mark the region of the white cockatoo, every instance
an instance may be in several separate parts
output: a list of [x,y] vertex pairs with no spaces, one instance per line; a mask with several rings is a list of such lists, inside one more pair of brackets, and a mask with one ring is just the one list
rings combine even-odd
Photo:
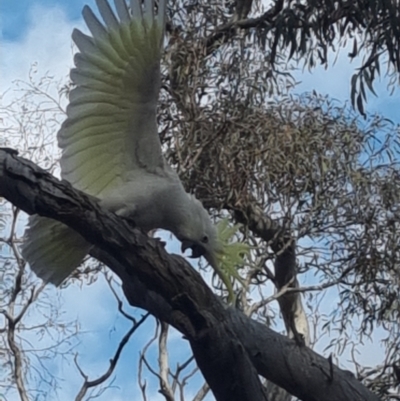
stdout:
[[[156,114],[160,83],[160,60],[165,24],[166,0],[159,0],[157,4],[152,0],[130,0],[129,5],[123,0],[115,0],[115,13],[106,0],[96,0],[102,23],[87,5],[83,10],[83,16],[92,36],[88,36],[75,29],[72,36],[79,50],[74,59],[76,67],[70,73],[75,87],[70,94],[70,103],[67,109],[67,117],[58,133],[58,142],[62,151],[61,164],[62,178],[68,181],[75,187],[100,200],[102,206],[120,215],[131,217],[142,230],[147,231],[160,228],[171,231],[182,243],[182,249],[192,248],[192,257],[204,256],[216,271],[224,249],[217,237],[217,231],[201,202],[185,191],[177,174],[166,162],[162,154],[158,132]],[[36,274],[46,281],[58,285],[72,273],[90,251],[92,245],[87,242],[77,233],[61,223],[38,216],[31,216],[22,250],[22,254]]]

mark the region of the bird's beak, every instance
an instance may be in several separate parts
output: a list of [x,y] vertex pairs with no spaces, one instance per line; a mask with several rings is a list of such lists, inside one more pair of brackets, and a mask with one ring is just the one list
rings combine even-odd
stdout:
[[213,253],[207,252],[204,255],[205,258],[211,267],[215,270],[219,270],[219,265],[217,259]]
[[194,244],[191,241],[183,240],[181,242],[181,250],[183,254],[187,249],[192,248],[190,247]]
[[183,240],[181,243],[181,250],[184,254],[186,250],[190,248],[192,251],[192,255],[188,256],[191,258],[198,258],[204,255],[205,255],[206,251],[204,247],[199,244],[187,240]]

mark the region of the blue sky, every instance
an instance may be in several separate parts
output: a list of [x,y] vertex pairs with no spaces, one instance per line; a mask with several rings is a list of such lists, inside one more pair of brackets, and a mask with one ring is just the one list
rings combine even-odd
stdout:
[[[72,64],[71,32],[74,27],[82,27],[81,10],[84,4],[93,5],[95,0],[3,0],[0,3],[0,92],[6,91],[16,79],[27,80],[32,64],[37,63],[38,76],[46,72],[58,79],[65,79]],[[49,290],[54,297],[60,296],[60,307],[64,312],[66,321],[79,318],[82,333],[81,342],[77,349],[81,356],[80,361],[84,369],[92,374],[91,378],[105,370],[115,347],[129,325],[116,311],[115,301],[103,279],[95,285],[81,288],[77,285],[72,285],[63,290]],[[323,94],[327,94],[341,101],[349,101],[351,76],[357,64],[350,65],[346,56],[347,52],[343,49],[335,65],[327,70],[320,68],[312,73],[299,71],[296,75],[297,80],[301,81],[295,92],[310,91],[314,89]],[[128,346],[116,373],[117,377],[115,384],[120,388],[105,393],[99,400],[107,400],[138,399],[136,380],[136,363],[132,364],[132,360],[136,360],[140,349],[143,344],[153,332],[153,324],[149,323],[141,328],[135,338]],[[381,113],[399,124],[400,118],[398,111],[400,102],[398,93],[390,97],[384,82],[380,82],[376,87],[379,97],[375,98],[371,94],[366,109],[370,113]],[[73,399],[80,381],[73,363],[62,363],[53,367],[59,377],[64,379],[59,395],[61,401]],[[175,333],[171,345],[171,358],[177,359],[177,354],[184,356],[189,348],[180,340],[179,334]],[[4,102],[11,101],[15,93],[11,89],[4,98]],[[151,400],[164,399],[154,391]],[[139,316],[142,311],[129,310]],[[150,383],[155,389],[156,380]],[[172,244],[172,248],[176,253],[176,246]],[[110,398],[111,393],[116,396]]]
[[17,41],[22,39],[25,34],[29,31],[32,22],[31,18],[33,9],[40,7],[44,9],[59,8],[64,11],[68,20],[72,22],[76,21],[80,19],[82,6],[85,4],[94,4],[94,1],[90,1],[84,2],[80,0],[71,0],[67,1],[61,0],[42,0],[38,1],[26,0],[20,0],[16,1],[10,0],[5,0],[0,3],[0,8],[2,35],[3,39],[13,41]]
[[[0,38],[3,45],[17,45],[25,42],[33,30],[46,32],[36,44],[36,52],[46,47],[52,58],[58,55],[50,50],[55,43],[71,47],[70,35],[74,26],[82,27],[81,10],[86,3],[96,9],[94,0],[20,0],[16,1],[4,0],[0,4]],[[321,93],[328,94],[332,97],[342,101],[348,101],[351,75],[358,65],[358,59],[350,65],[346,49],[342,49],[334,66],[328,69],[318,68],[311,73],[307,71],[300,71],[295,75],[301,83],[297,88],[296,93],[316,89]],[[375,98],[371,93],[366,109],[370,113],[379,112],[396,122],[400,122],[400,118],[398,114],[399,95],[397,91],[393,96],[389,96],[385,80],[377,81],[376,90],[379,96]],[[13,58],[13,63],[19,64],[23,61],[27,75],[30,64],[36,61],[40,62],[40,55],[27,59],[25,55],[20,53],[17,58]],[[11,63],[5,64],[3,60],[1,65],[3,74],[5,69],[12,69]],[[9,54],[3,49],[2,58],[9,59]],[[71,30],[67,35],[62,28],[69,26]],[[2,79],[1,85],[2,89],[7,81]],[[69,58],[69,64],[71,64],[71,58]]]

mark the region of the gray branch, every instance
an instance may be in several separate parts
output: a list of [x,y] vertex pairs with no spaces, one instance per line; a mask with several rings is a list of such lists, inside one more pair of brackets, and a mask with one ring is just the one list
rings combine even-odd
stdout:
[[[278,292],[286,288],[299,289],[299,283],[296,277],[297,273],[296,254],[296,244],[289,234],[276,222],[266,216],[258,206],[254,204],[249,204],[243,210],[232,208],[235,217],[237,221],[246,225],[258,236],[271,245],[272,249],[276,255],[274,264],[275,270],[274,284]],[[289,338],[296,338],[298,342],[303,341],[308,347],[310,344],[310,335],[307,317],[302,302],[302,298],[300,292],[288,292],[283,293],[277,298]]]

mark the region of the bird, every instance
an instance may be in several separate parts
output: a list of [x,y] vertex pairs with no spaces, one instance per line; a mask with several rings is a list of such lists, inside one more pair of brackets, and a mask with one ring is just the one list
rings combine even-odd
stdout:
[[[186,191],[176,171],[171,167],[163,156],[157,123],[157,105],[161,81],[160,66],[166,19],[166,0],[128,0],[115,0],[113,9],[107,0],[96,0],[100,20],[88,5],[83,8],[82,14],[90,35],[74,29],[72,38],[78,50],[74,57],[75,66],[69,74],[74,87],[70,92],[65,120],[57,134],[58,145],[61,149],[61,177],[74,187],[97,199],[101,206],[123,217],[133,220],[138,227],[145,232],[157,229],[164,229],[172,232],[181,243],[182,253],[191,248],[193,258],[204,257],[220,276],[219,260],[223,254],[223,244],[218,239],[218,232],[207,211],[199,200]],[[46,282],[59,286],[82,262],[93,246],[78,233],[59,222],[34,214],[29,219],[21,252],[35,274]]]

